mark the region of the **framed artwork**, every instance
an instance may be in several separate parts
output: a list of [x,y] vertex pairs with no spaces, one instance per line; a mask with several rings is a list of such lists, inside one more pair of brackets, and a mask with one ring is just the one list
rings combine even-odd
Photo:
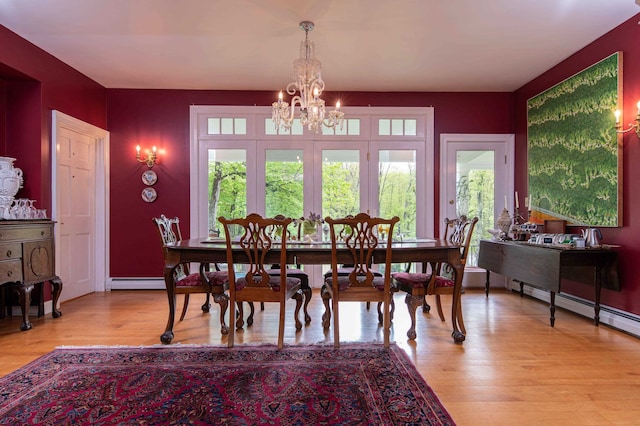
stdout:
[[569,224],[609,227],[622,226],[622,135],[616,132],[614,111],[622,104],[622,52],[617,52],[608,57],[528,100],[527,105],[528,170],[529,200],[532,222],[542,223],[546,220],[564,220]]

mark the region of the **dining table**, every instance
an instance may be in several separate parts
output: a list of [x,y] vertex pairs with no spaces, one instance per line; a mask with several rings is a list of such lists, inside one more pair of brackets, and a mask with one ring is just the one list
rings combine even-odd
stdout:
[[[227,260],[227,247],[225,239],[201,237],[182,240],[165,246],[164,269],[164,277],[168,299],[169,310],[166,328],[159,339],[164,344],[170,344],[174,337],[174,329],[176,302],[175,268],[182,263],[215,264],[225,264]],[[430,262],[431,263],[446,262],[454,269],[454,289],[451,310],[451,317],[453,330],[451,335],[455,343],[463,343],[466,335],[460,330],[457,319],[458,300],[461,296],[462,278],[464,266],[460,259],[460,246],[447,241],[427,238],[418,238],[392,242],[392,263],[401,264]],[[287,264],[306,265],[331,265],[331,242],[321,242],[291,241],[286,244],[286,254]],[[232,244],[232,252],[234,263],[240,264],[246,262],[245,254],[241,248]],[[281,251],[275,243],[275,247],[269,251],[270,258],[265,259],[267,263],[279,264]],[[421,305],[425,296],[413,296],[407,293],[405,301],[408,307]],[[377,257],[382,264],[386,251],[386,244],[380,244],[374,252],[374,262]],[[346,263],[353,260],[346,251],[341,252],[338,245],[338,263]],[[414,323],[406,334],[411,341],[417,336]],[[223,293],[217,295],[220,305],[226,307],[222,299],[228,297]],[[223,334],[225,327],[222,311],[221,322]]]

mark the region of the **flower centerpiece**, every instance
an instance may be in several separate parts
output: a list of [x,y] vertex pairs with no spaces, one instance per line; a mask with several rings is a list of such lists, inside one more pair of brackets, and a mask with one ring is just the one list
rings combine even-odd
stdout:
[[306,240],[318,240],[320,235],[320,226],[325,222],[320,215],[313,212],[311,212],[307,218],[302,218],[294,220],[295,224],[300,226],[300,230],[301,236]]

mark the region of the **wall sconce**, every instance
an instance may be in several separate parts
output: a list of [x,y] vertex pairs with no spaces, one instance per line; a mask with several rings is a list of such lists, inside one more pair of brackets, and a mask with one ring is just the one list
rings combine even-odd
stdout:
[[147,157],[145,158],[141,158],[140,152],[141,148],[138,144],[136,147],[136,157],[137,161],[142,163],[146,163],[147,167],[152,168],[155,164],[157,160],[157,150],[156,146],[152,146],[152,151],[150,152],[147,151]]
[[637,104],[637,109],[638,109],[636,117],[634,123],[630,123],[628,129],[622,129],[622,125],[620,121],[621,113],[620,109],[615,111],[616,124],[615,128],[617,133],[626,133],[634,129],[636,133],[640,139],[640,100]]

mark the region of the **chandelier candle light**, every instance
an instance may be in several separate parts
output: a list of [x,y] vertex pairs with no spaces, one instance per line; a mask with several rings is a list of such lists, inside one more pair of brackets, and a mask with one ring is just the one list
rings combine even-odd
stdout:
[[272,118],[277,130],[279,126],[286,130],[290,129],[293,123],[297,104],[299,111],[299,119],[302,126],[307,126],[308,130],[319,134],[323,125],[329,128],[338,126],[343,127],[344,113],[340,111],[340,100],[336,104],[336,109],[326,114],[324,101],[320,97],[325,88],[325,84],[321,77],[321,62],[315,58],[314,43],[309,40],[308,34],[314,27],[314,23],[310,21],[302,21],[299,25],[305,33],[305,40],[300,43],[300,57],[294,61],[294,81],[288,84],[286,88],[287,94],[291,95],[291,105],[283,99],[282,90],[279,94],[277,103],[273,101]]

